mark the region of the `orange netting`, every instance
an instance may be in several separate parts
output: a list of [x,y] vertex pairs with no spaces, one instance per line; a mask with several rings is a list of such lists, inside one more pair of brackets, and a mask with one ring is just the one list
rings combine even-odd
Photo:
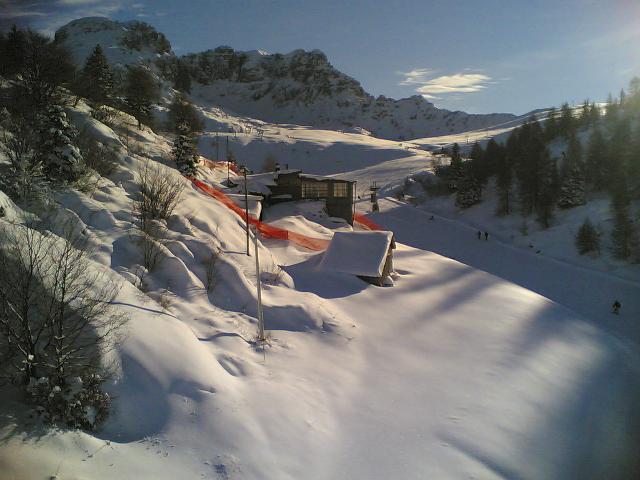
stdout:
[[[284,229],[270,225],[264,223],[249,214],[248,222],[256,227],[256,228],[264,237],[284,240],[288,240],[298,245],[309,249],[318,251],[325,250],[328,246],[330,240],[310,237]],[[221,191],[216,189],[210,185],[197,179],[191,178],[193,184],[204,193],[216,199],[235,212],[244,220],[247,214],[244,209],[236,204],[227,196]]]
[[[326,250],[330,241],[326,239],[315,238],[270,225],[262,222],[250,214],[249,215],[248,222],[256,227],[256,228],[264,237],[276,239],[287,240],[306,248],[317,251]],[[235,203],[226,195],[221,191],[204,182],[194,178],[190,178],[194,186],[206,194],[216,199],[240,216],[244,220],[247,215],[246,211]],[[361,214],[354,214],[354,221],[364,226],[370,230],[383,230],[380,226]],[[214,164],[215,162],[206,161]]]
[[237,175],[241,175],[236,164],[232,162],[220,161],[216,162],[206,159],[202,159],[203,163],[210,168],[221,168],[226,169],[227,167],[233,172]]
[[382,230],[382,227],[381,227],[377,224],[368,218],[361,214],[356,213],[354,216],[354,222],[356,222],[366,227],[370,230]]

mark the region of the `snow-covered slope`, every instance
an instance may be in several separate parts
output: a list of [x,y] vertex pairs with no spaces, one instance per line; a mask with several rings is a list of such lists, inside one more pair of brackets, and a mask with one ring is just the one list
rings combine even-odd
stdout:
[[[79,226],[99,244],[94,267],[109,271],[122,285],[116,305],[130,318],[126,340],[113,354],[119,373],[107,387],[115,399],[113,413],[99,434],[37,428],[15,398],[3,397],[0,406],[0,472],[8,478],[272,479],[505,478],[633,478],[640,470],[637,456],[640,390],[639,332],[635,321],[640,313],[639,283],[556,262],[492,239],[477,246],[473,228],[438,217],[434,222],[408,205],[384,199],[376,221],[393,232],[398,243],[394,263],[397,273],[394,288],[373,287],[352,276],[320,269],[321,255],[280,240],[258,239],[266,323],[271,336],[264,352],[252,342],[256,333],[255,256],[245,256],[245,232],[240,217],[186,183],[185,196],[166,225],[161,265],[151,273],[144,270],[132,223],[131,200],[135,195],[135,170],[146,160],[159,163],[165,175],[178,175],[168,158],[171,141],[146,129],[138,131],[132,118],[121,115],[115,130],[92,119],[82,102],[70,115],[79,125],[90,121],[92,134],[119,148],[121,169],[89,194],[71,190],[59,194],[60,211],[79,219]],[[429,168],[430,154],[417,148],[362,135],[292,126],[277,126],[222,114],[215,110],[205,110],[209,124],[265,128],[261,137],[252,132],[228,134],[233,151],[247,161],[260,162],[268,153],[279,152],[282,162],[298,162],[306,168],[356,176],[363,189],[376,177],[390,184],[409,172]],[[317,238],[330,238],[333,229],[350,230],[346,224],[333,224],[314,202],[280,206],[264,213],[268,221]],[[219,249],[214,290],[206,293],[206,260]],[[202,179],[220,188],[227,171],[206,169]],[[609,313],[609,298],[618,294],[624,308],[617,318]],[[212,158],[211,132],[201,140],[201,149]],[[17,209],[3,197],[2,204],[15,213]]]
[[143,22],[133,21],[123,23],[114,21],[103,17],[89,17],[75,20],[57,30],[54,38],[70,51],[73,59],[77,65],[82,66],[97,44],[100,44],[109,62],[114,66],[124,66],[139,63],[153,66],[159,58],[173,56],[170,44],[164,35]]
[[243,52],[224,47],[178,58],[170,52],[170,44],[163,35],[142,22],[122,23],[103,18],[86,18],[73,21],[56,32],[57,39],[71,50],[77,63],[81,65],[98,42],[102,45],[110,62],[117,66],[140,62],[156,65],[167,79],[172,76],[178,61],[187,66],[194,81],[194,93],[199,102],[208,106],[219,106],[233,112],[273,123],[291,123],[331,129],[346,129],[354,132],[367,131],[378,137],[397,140],[451,134],[490,127],[514,120],[516,116],[509,114],[469,114],[459,111],[454,112],[438,108],[420,96],[396,100],[382,96],[375,98],[364,91],[357,81],[334,68],[322,52],[298,50],[285,54],[269,54],[258,50]]

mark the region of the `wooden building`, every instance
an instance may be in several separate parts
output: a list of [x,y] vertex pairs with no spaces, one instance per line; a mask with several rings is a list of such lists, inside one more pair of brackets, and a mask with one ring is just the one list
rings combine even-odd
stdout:
[[393,249],[396,249],[392,231],[356,231],[354,232],[335,232],[333,237],[322,259],[321,266],[323,270],[333,271],[355,275],[369,283],[380,286],[391,283],[390,276],[393,272]]
[[327,211],[329,216],[342,218],[352,225],[353,223],[355,188],[357,182],[338,178],[304,174],[299,170],[291,170],[287,169],[251,176],[249,183],[249,192],[264,195],[266,205],[288,201],[309,200],[325,200]]

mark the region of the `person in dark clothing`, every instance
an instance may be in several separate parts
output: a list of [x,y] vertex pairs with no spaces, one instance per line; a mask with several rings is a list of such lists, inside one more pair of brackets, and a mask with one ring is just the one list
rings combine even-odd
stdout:
[[485,240],[488,240],[489,233],[486,231],[485,230],[484,235]]
[[617,314],[615,315],[619,314],[619,311],[621,307],[621,303],[617,300],[615,300],[612,306],[612,313]]
[[478,230],[477,235],[478,240],[481,240],[481,237],[482,233],[483,232],[479,231]]

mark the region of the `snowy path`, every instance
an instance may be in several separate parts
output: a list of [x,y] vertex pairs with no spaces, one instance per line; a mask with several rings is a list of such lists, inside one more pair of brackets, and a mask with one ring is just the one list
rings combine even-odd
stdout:
[[[381,211],[371,217],[384,228],[394,231],[397,241],[417,248],[432,251],[503,278],[542,295],[577,312],[621,336],[640,343],[640,284],[621,279],[617,277],[571,265],[564,262],[543,257],[532,252],[503,243],[491,237],[488,242],[478,241],[476,235],[477,229],[456,221],[437,216],[431,222],[429,213],[393,199],[386,198],[380,201]],[[609,312],[614,299],[618,299],[624,307],[619,318]]]

